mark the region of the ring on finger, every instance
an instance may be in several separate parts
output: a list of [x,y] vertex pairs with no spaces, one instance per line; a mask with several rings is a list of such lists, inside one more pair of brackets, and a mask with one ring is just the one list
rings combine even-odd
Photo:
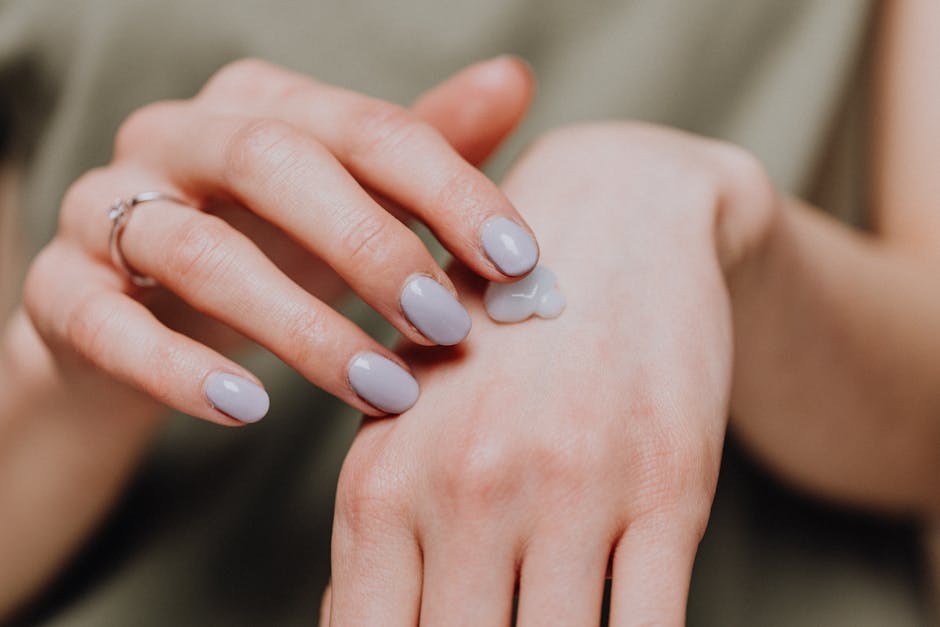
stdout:
[[141,204],[152,201],[161,201],[172,202],[184,206],[190,206],[181,200],[171,195],[152,191],[137,194],[129,198],[117,198],[108,209],[107,214],[111,222],[111,228],[109,238],[109,249],[112,262],[116,268],[125,273],[134,285],[140,287],[153,287],[157,285],[157,281],[152,277],[141,274],[132,268],[126,259],[121,248],[121,241],[123,233],[135,208]]

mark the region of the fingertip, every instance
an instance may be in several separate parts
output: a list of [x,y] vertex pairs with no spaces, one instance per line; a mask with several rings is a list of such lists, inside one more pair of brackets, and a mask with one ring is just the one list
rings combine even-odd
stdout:
[[471,66],[466,70],[478,88],[503,91],[510,87],[526,87],[525,94],[530,96],[535,84],[535,74],[533,66],[521,57],[510,54],[504,54]]
[[499,217],[487,222],[483,227],[480,238],[483,249],[487,257],[507,280],[517,280],[528,274],[537,266],[540,255],[538,243],[531,231],[522,226],[518,222],[506,217]]
[[212,408],[242,424],[250,424],[260,421],[268,412],[270,408],[270,397],[260,383],[241,376],[226,372],[214,372],[207,377],[203,389],[206,398]]
[[[355,355],[347,367],[347,382],[358,398],[379,411],[389,414],[399,414],[411,408],[418,400],[420,393],[419,384],[412,374],[398,362],[378,353],[365,350]],[[365,412],[372,416],[371,412]]]
[[534,75],[530,67],[522,59],[512,56],[500,56],[467,67],[422,95],[414,104],[415,113],[438,130],[451,145],[470,163],[478,164],[485,160],[509,133],[520,123],[528,108],[534,92]]

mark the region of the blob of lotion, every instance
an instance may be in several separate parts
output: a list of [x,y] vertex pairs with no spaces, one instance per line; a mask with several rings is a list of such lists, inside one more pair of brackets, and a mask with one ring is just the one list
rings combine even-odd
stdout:
[[556,275],[545,266],[537,266],[534,270],[521,280],[511,283],[489,283],[484,295],[484,305],[489,317],[496,321],[508,323],[524,321],[534,315],[544,318],[554,318],[560,315],[565,308],[566,300],[558,288]]

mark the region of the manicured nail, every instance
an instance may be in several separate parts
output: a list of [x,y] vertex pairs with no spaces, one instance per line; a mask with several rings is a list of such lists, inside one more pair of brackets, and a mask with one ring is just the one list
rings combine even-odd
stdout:
[[253,423],[262,419],[268,411],[270,404],[270,399],[264,389],[251,381],[228,373],[214,373],[207,378],[205,386],[205,394],[213,407],[235,419],[247,423]]
[[394,362],[376,353],[364,352],[356,356],[349,367],[348,376],[351,386],[360,397],[371,405],[383,411],[393,414],[399,414],[410,408],[417,400],[419,393],[418,383],[410,374]]
[[401,293],[400,301],[403,312],[408,319],[423,335],[436,344],[448,346],[457,344],[467,336],[471,327],[471,319],[467,311],[447,289],[428,276],[416,276],[407,282]]
[[521,276],[532,270],[537,264],[539,255],[537,244],[529,233],[516,223],[506,218],[499,218],[489,222],[483,227],[482,236],[482,242],[484,250],[489,258],[497,267],[500,271],[509,276]]

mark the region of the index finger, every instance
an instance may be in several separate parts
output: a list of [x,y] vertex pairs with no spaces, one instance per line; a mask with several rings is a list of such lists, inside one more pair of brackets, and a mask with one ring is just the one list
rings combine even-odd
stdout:
[[534,235],[512,204],[493,182],[459,155],[438,131],[405,108],[339,88],[319,83],[307,77],[270,65],[255,61],[234,68],[212,82],[206,90],[233,93],[231,83],[264,84],[265,97],[254,97],[253,113],[282,119],[308,132],[322,144],[363,184],[401,206],[428,226],[449,251],[480,275],[490,280],[501,281],[527,274],[538,263],[539,251]]

